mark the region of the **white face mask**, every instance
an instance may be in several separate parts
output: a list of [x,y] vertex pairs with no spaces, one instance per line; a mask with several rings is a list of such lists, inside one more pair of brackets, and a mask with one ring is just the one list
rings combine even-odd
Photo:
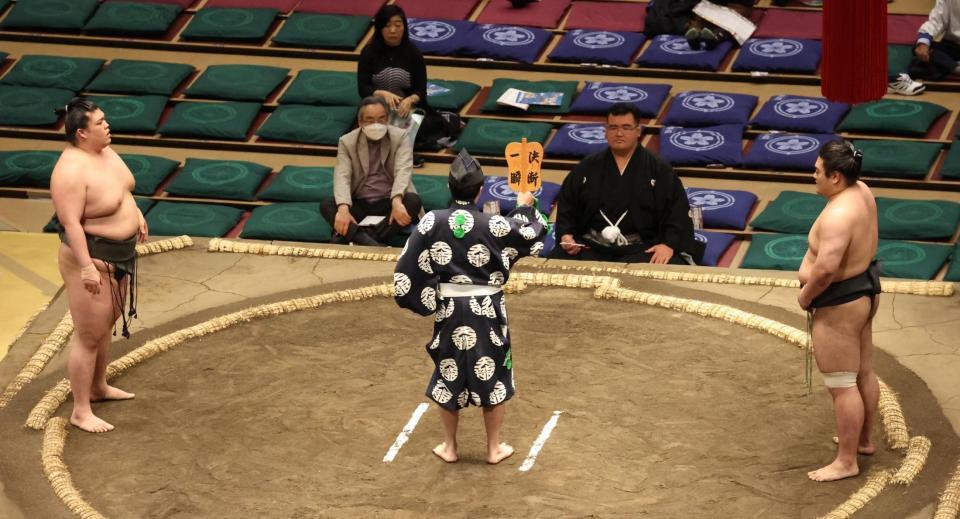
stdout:
[[367,139],[373,141],[379,141],[386,135],[387,131],[387,126],[383,124],[378,123],[362,126],[362,130]]

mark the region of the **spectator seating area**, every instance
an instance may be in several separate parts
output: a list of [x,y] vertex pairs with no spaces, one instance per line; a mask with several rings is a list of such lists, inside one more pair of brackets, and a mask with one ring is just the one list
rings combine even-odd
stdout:
[[[521,10],[511,9],[507,3],[488,0],[397,0],[411,19],[410,36],[433,64],[484,61],[489,65],[530,64],[543,69],[575,71],[592,64],[601,74],[655,75],[659,69],[691,73],[694,69],[747,81],[763,76],[784,77],[808,83],[818,80],[822,13],[817,9],[791,7],[787,9],[766,5],[754,10],[755,34],[741,48],[726,43],[711,51],[690,49],[683,38],[672,36],[645,37],[643,33],[646,3],[637,1],[542,0]],[[37,32],[49,32],[48,41],[110,45],[119,42],[146,48],[219,52],[234,47],[239,52],[315,58],[319,49],[325,58],[355,60],[371,33],[371,17],[387,0],[363,0],[344,2],[329,0],[101,0],[17,0],[7,9],[0,21],[3,38],[33,41]],[[926,17],[918,14],[890,14],[888,25],[889,56],[891,77],[905,70],[917,30]],[[941,82],[944,88],[960,89],[960,76]]]
[[[603,114],[614,101],[634,102],[644,116],[642,144],[672,164],[684,180],[690,203],[703,209],[705,229],[696,237],[708,245],[704,264],[728,267],[796,270],[806,250],[806,234],[825,201],[812,193],[810,176],[820,143],[842,135],[864,150],[864,179],[878,190],[883,274],[892,277],[960,280],[957,238],[960,219],[960,101],[949,91],[960,88],[960,77],[928,85],[928,93],[917,98],[894,97],[853,106],[823,100],[815,86],[820,55],[819,10],[764,7],[756,10],[757,33],[741,47],[722,45],[712,52],[691,53],[682,37],[642,35],[644,2],[543,0],[528,10],[514,11],[493,0],[396,0],[411,16],[410,36],[428,57],[428,99],[433,107],[458,113],[466,124],[454,149],[422,153],[429,164],[446,164],[464,147],[496,172],[504,165],[503,146],[524,136],[545,145],[545,182],[540,195],[542,210],[552,208],[564,175],[580,158],[604,148]],[[105,109],[117,146],[135,146],[139,152],[121,154],[137,179],[135,194],[154,234],[213,236],[308,242],[328,242],[332,231],[319,214],[318,202],[332,195],[332,167],[283,164],[282,156],[335,156],[337,139],[356,125],[357,75],[325,66],[324,60],[355,60],[370,35],[370,16],[385,2],[314,0],[107,0],[16,0],[0,12],[0,55],[0,137],[16,139],[25,146],[0,152],[0,196],[47,196],[49,176],[59,153],[29,142],[62,141],[62,121],[56,110],[77,94],[89,95]],[[889,18],[891,72],[904,68],[922,14],[892,14]],[[563,92],[562,105],[522,111],[498,105],[495,100],[509,87],[538,92]],[[428,211],[450,203],[444,177],[418,172],[413,179]],[[489,177],[482,196],[509,211],[512,197],[503,177]],[[100,44],[169,52],[170,59],[117,58]],[[163,149],[223,151],[225,158],[193,157],[171,160]],[[219,53],[210,65],[186,63],[173,54],[184,50]],[[229,157],[242,151],[279,158],[266,164]],[[54,52],[65,44],[83,44],[84,54]],[[36,14],[66,4],[70,10],[46,18]],[[268,65],[243,58],[247,55],[278,57]],[[36,41],[43,52],[23,52],[24,40]],[[750,191],[759,181],[774,188]]]
[[[960,147],[955,144],[960,127],[957,109],[914,98],[888,99],[852,106],[813,96],[781,95],[764,98],[750,94],[716,90],[674,90],[670,82],[584,81],[527,81],[498,76],[488,85],[432,77],[427,98],[437,108],[459,112],[467,124],[457,146],[498,163],[506,143],[521,136],[544,143],[555,167],[569,167],[578,159],[604,147],[601,122],[606,109],[617,101],[634,102],[643,114],[646,146],[679,168],[723,168],[730,174],[796,175],[811,169],[820,143],[839,135],[853,140],[870,152],[863,168],[867,177],[936,183],[946,189],[960,188]],[[55,110],[79,92],[103,105],[114,132],[124,142],[202,140],[204,146],[254,150],[265,147],[298,152],[335,154],[338,138],[352,128],[359,100],[355,73],[234,63],[209,66],[200,71],[184,63],[120,59],[109,60],[49,55],[7,56],[0,71],[0,126],[4,132],[59,138],[62,122]],[[509,87],[535,92],[563,92],[563,103],[557,107],[533,107],[527,112],[496,104],[496,100]],[[435,160],[450,160],[451,153],[434,153]]]

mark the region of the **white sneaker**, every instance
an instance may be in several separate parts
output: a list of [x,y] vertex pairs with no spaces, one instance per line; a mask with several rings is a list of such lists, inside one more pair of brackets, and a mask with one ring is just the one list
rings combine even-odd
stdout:
[[900,73],[896,81],[889,83],[887,90],[887,94],[896,94],[908,96],[920,95],[925,89],[925,85],[919,82],[912,80],[908,74],[904,73]]

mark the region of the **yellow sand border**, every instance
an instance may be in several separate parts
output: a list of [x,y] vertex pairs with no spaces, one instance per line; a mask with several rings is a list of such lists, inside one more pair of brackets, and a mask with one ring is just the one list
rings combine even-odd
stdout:
[[956,519],[960,513],[960,461],[957,466],[950,481],[949,481],[940,497],[940,501],[935,513],[934,519]]
[[[806,333],[782,323],[725,305],[631,290],[620,288],[620,280],[609,276],[533,273],[517,273],[512,275],[506,288],[508,292],[524,291],[528,285],[595,289],[594,297],[598,299],[613,299],[655,306],[722,320],[765,332],[800,347],[807,347],[808,341]],[[318,308],[324,304],[348,301],[360,301],[378,297],[393,297],[393,284],[380,284],[256,306],[221,316],[150,341],[111,363],[107,371],[108,379],[112,379],[138,364],[191,339],[201,337],[238,324],[301,310]],[[867,484],[827,515],[823,519],[846,519],[879,494],[889,482],[909,484],[922,468],[930,448],[930,441],[924,437],[915,437],[910,440],[907,455],[895,475],[886,470],[870,475]],[[38,430],[51,427],[50,423],[66,424],[65,418],[51,418],[70,393],[69,380],[63,379],[43,397],[30,413],[26,426]],[[881,418],[885,413],[893,413],[899,419],[883,420],[886,429],[888,423],[902,424],[904,431],[906,427],[897,399],[887,387],[887,400],[880,408]],[[892,442],[900,433],[899,424],[894,432],[886,431],[891,448],[895,448]],[[73,501],[69,501],[57,491],[69,508],[80,495],[66,494]],[[81,515],[71,507],[78,516],[85,517],[99,517],[99,515]],[[63,465],[63,470],[69,479],[69,473]]]
[[869,476],[866,484],[853,494],[843,503],[832,511],[819,519],[847,519],[865,506],[870,501],[881,493],[887,485],[890,479],[890,475],[888,471],[880,471]]
[[[548,264],[550,265],[523,265],[528,268],[584,272],[588,275],[626,275],[647,279],[703,283],[782,287],[787,288],[800,288],[799,280],[794,279],[735,275],[720,273],[699,273],[662,270],[633,269],[613,267],[579,266]],[[237,253],[315,258],[394,262],[398,259],[399,254],[381,252],[367,252],[352,250],[316,248],[240,242],[214,238],[208,244],[207,252]],[[883,292],[915,295],[947,297],[954,295],[954,283],[937,281],[899,281],[887,279],[881,284]]]
[[33,315],[29,317],[25,323],[8,344],[8,350],[14,346],[19,339],[23,336],[39,315],[45,311],[50,305],[51,301],[47,301],[36,310]]
[[878,378],[880,387],[879,406],[879,413],[881,417],[881,421],[889,447],[895,450],[907,448],[909,440],[909,435],[902,409],[895,392],[886,384]]
[[[44,338],[37,350],[0,395],[0,409],[4,408],[16,395],[20,391],[40,374],[52,358],[56,356],[65,346],[73,332],[74,326],[69,310],[50,334]],[[185,248],[193,246],[193,241],[188,235],[141,244],[136,245],[137,254],[141,257]],[[19,339],[33,321],[48,305],[44,305],[18,334],[11,346]]]
[[51,333],[44,338],[36,352],[31,357],[20,371],[8,385],[0,397],[0,409],[4,408],[20,391],[40,374],[52,358],[57,355],[68,341],[74,330],[74,324],[69,310]]
[[931,441],[927,438],[923,436],[915,436],[910,439],[908,448],[902,464],[892,476],[890,483],[902,485],[910,485],[922,469],[927,459],[931,446]]
[[59,417],[50,420],[45,429],[41,455],[43,471],[56,494],[67,507],[78,517],[85,519],[106,519],[84,500],[74,485],[69,470],[64,461],[63,454],[66,438],[68,434],[69,423],[67,419]]

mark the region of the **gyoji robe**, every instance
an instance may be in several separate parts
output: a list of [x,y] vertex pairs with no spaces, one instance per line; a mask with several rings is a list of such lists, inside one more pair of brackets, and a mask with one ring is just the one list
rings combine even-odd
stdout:
[[[397,304],[424,316],[436,314],[433,335],[425,347],[436,365],[425,394],[444,408],[456,410],[470,405],[493,406],[510,399],[514,393],[510,338],[503,292],[498,291],[490,295],[441,297],[440,283],[502,287],[509,277],[511,265],[522,256],[537,255],[542,249],[547,227],[545,218],[533,207],[519,207],[507,216],[482,214],[473,204],[456,202],[449,209],[427,212],[409,238],[395,269],[394,280]],[[454,228],[460,228],[463,237],[456,238]]]

